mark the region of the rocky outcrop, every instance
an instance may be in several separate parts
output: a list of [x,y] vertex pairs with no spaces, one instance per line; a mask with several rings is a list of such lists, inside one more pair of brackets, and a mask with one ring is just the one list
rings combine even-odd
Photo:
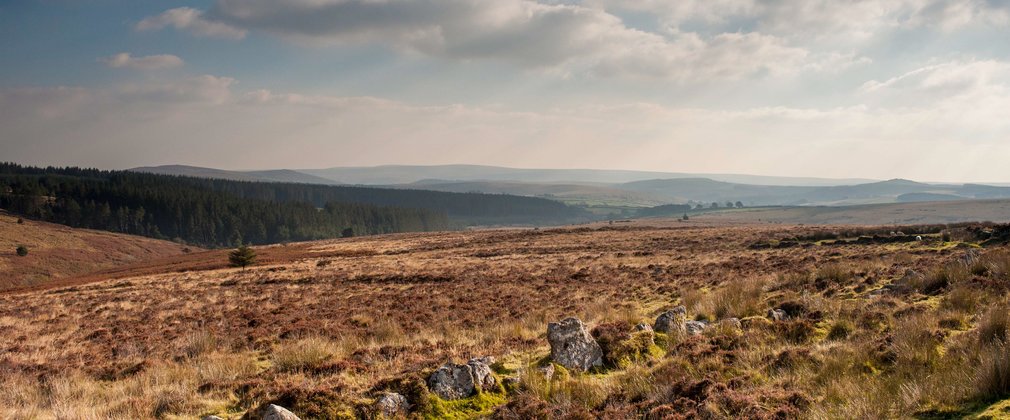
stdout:
[[386,417],[395,417],[399,415],[405,415],[409,412],[410,406],[407,400],[403,395],[396,393],[385,393],[375,402],[374,407],[376,413]]
[[587,371],[594,367],[603,366],[603,353],[601,348],[592,336],[584,324],[578,318],[568,318],[558,322],[549,324],[547,337],[551,348],[551,356],[552,360],[568,369],[583,371]]
[[784,310],[780,309],[769,309],[766,317],[772,321],[782,321],[788,318],[787,314]]
[[489,358],[474,358],[465,364],[447,363],[437,369],[429,378],[427,383],[429,390],[444,399],[457,399],[469,397],[479,390],[490,390],[498,383],[487,361],[494,361]]
[[685,324],[687,320],[686,313],[686,308],[683,306],[677,306],[671,310],[663,313],[658,316],[653,327],[654,331],[667,334],[685,332]]

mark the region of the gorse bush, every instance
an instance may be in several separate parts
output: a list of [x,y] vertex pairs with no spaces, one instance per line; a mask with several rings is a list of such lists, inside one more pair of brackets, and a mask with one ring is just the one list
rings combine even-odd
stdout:
[[23,257],[28,255],[28,249],[27,247],[23,245],[18,245],[20,246],[17,246],[15,251],[17,255]]

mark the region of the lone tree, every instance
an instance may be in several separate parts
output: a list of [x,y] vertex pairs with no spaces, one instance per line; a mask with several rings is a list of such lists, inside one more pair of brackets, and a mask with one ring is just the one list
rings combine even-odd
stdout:
[[735,206],[737,208],[743,208],[744,206],[744,204],[740,201],[736,201]]
[[254,251],[246,245],[242,244],[230,253],[229,254],[229,261],[231,266],[244,268],[255,263],[256,255]]
[[18,218],[17,220],[17,224],[24,224],[24,222],[23,218]]
[[19,245],[16,249],[16,254],[21,257],[23,257],[28,255],[28,251],[27,247],[23,245]]
[[684,213],[686,214],[683,214],[682,219],[684,221],[688,221],[689,219],[689,218],[688,214]]

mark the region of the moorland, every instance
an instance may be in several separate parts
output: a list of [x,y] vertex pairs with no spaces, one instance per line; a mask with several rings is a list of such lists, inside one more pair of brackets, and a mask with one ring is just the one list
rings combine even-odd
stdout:
[[[1002,243],[1005,228],[990,224],[911,226],[812,226],[656,219],[576,227],[393,234],[256,247],[260,260],[249,268],[229,268],[226,250],[197,251],[62,280],[44,288],[8,291],[0,297],[0,399],[3,418],[239,418],[270,402],[286,407],[302,418],[377,417],[376,400],[392,392],[403,396],[409,406],[395,415],[416,418],[922,418],[1002,415],[1010,392],[1010,314],[1005,292],[1010,285],[1010,254]],[[576,316],[603,349],[602,363],[585,372],[552,363],[547,325]],[[430,374],[445,363],[490,356],[496,386],[457,400],[440,399],[427,387]],[[705,325],[702,331],[641,331],[663,313],[682,306],[687,320]]]

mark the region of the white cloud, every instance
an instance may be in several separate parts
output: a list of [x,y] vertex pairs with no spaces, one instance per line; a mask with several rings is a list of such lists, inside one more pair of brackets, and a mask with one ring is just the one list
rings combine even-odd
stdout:
[[182,59],[174,55],[170,55],[166,54],[135,57],[128,53],[124,52],[112,56],[99,59],[111,68],[128,68],[144,70],[148,70],[179,67],[185,63]]
[[185,7],[181,7],[168,10],[158,15],[143,19],[134,26],[137,31],[152,31],[159,30],[170,26],[178,30],[188,31],[200,36],[234,39],[243,39],[246,35],[247,31],[219,22],[208,20],[204,17],[204,12],[196,9]]
[[141,22],[137,28],[161,28],[172,22],[176,28],[207,32],[205,26],[228,29],[231,33],[254,31],[271,33],[297,42],[318,45],[379,44],[397,50],[456,60],[490,59],[507,61],[529,68],[617,77],[668,79],[684,81],[738,79],[766,73],[777,74],[824,68],[826,59],[837,65],[842,54],[812,54],[805,49],[789,45],[782,38],[750,32],[729,32],[707,37],[685,31],[663,35],[630,28],[618,17],[600,9],[568,4],[548,4],[522,0],[488,2],[477,0],[427,0],[405,1],[339,0],[220,0],[206,12],[185,8],[172,10]]

